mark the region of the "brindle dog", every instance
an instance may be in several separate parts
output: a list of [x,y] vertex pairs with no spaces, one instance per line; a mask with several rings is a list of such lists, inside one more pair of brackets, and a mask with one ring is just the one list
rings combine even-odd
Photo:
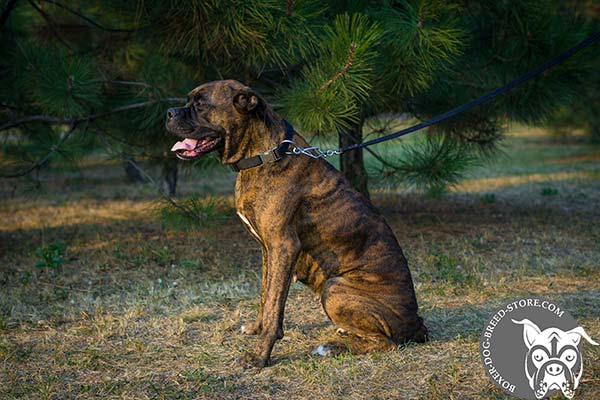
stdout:
[[[289,288],[294,276],[313,290],[319,297],[327,315],[340,330],[348,332],[346,346],[353,352],[392,348],[396,344],[408,341],[423,342],[427,339],[427,330],[419,315],[411,275],[402,251],[392,231],[383,218],[367,199],[357,192],[342,175],[326,161],[301,155],[285,155],[282,159],[239,171],[235,186],[235,202],[237,211],[247,230],[259,243],[262,249],[261,307],[255,322],[242,327],[242,333],[261,335],[254,353],[247,353],[239,362],[244,366],[263,367],[267,365],[275,341],[283,337],[284,308]],[[212,82],[199,86],[190,92],[185,107],[168,109],[166,127],[171,134],[184,139],[172,148],[181,159],[193,159],[217,150],[221,161],[224,165],[237,165],[242,160],[274,148],[283,141],[286,133],[286,124],[256,92],[238,82],[229,80]],[[292,141],[298,146],[305,147],[308,143],[294,131]],[[319,346],[319,352],[330,352],[326,346]]]

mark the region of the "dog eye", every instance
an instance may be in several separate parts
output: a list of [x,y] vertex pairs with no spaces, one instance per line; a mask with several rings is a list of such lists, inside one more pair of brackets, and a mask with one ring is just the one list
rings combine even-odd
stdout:
[[208,100],[202,97],[199,97],[194,99],[194,103],[193,104],[196,109],[207,108],[208,108],[209,104]]
[[537,350],[533,352],[532,357],[534,361],[538,362],[542,361],[545,357],[545,353],[543,351]]
[[199,93],[194,96],[193,101],[196,103],[205,103],[207,100],[203,93]]
[[575,352],[571,350],[567,350],[563,355],[565,361],[566,360],[567,362],[571,362],[576,359],[576,354]]

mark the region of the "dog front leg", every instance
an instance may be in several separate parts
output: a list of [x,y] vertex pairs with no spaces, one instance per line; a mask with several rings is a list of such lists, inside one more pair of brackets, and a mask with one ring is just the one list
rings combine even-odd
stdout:
[[[263,311],[265,302],[265,295],[267,282],[268,270],[268,251],[265,246],[261,242],[262,257],[261,280],[260,303],[259,310],[255,321],[242,325],[241,330],[242,334],[253,335],[260,334],[262,330]],[[281,332],[281,337],[283,336],[283,332]]]
[[275,235],[278,239],[267,248],[267,263],[266,286],[264,292],[264,303],[262,307],[262,329],[257,347],[253,353],[246,353],[239,362],[245,367],[256,367],[261,368],[267,365],[275,341],[283,336],[283,329],[284,309],[292,277],[293,270],[299,253],[299,239],[294,235]]

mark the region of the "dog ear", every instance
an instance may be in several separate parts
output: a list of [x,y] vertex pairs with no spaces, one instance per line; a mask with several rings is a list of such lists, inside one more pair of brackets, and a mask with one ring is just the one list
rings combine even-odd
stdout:
[[541,332],[538,326],[530,320],[526,319],[519,321],[512,319],[512,323],[523,325],[524,330],[523,331],[523,336],[524,342],[529,350],[531,348],[536,338]]
[[574,343],[576,346],[579,344],[581,337],[585,338],[587,341],[593,345],[599,345],[598,343],[591,339],[591,337],[587,335],[583,328],[579,326],[569,331],[565,332],[568,336]]
[[234,106],[239,112],[244,113],[248,113],[255,109],[259,109],[262,104],[262,99],[254,92],[248,89],[248,91],[236,94],[233,99]]

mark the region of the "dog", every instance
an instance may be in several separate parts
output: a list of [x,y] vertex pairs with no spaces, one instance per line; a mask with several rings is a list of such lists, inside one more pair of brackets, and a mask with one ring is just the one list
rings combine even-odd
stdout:
[[582,337],[592,344],[597,345],[586,333],[582,327],[577,327],[566,332],[552,327],[541,331],[537,325],[528,319],[517,321],[513,319],[513,323],[523,325],[523,338],[528,351],[525,358],[525,370],[529,384],[537,399],[541,399],[547,395],[549,391],[560,390],[566,398],[572,399],[578,386],[583,370],[581,354],[578,346]]
[[217,152],[222,164],[230,166],[238,172],[235,185],[235,204],[238,215],[249,233],[260,245],[262,252],[262,275],[259,313],[255,321],[242,326],[242,333],[260,335],[256,350],[245,354],[238,362],[244,367],[264,367],[268,364],[274,343],[283,337],[284,307],[292,279],[300,280],[317,294],[328,317],[343,332],[348,332],[345,343],[323,344],[316,349],[318,354],[332,354],[338,345],[356,353],[374,350],[383,350],[408,341],[423,342],[427,340],[427,329],[419,316],[412,278],[402,251],[392,231],[378,211],[328,162],[303,155],[291,155],[294,149],[308,146],[307,142],[253,90],[236,81],[228,80],[206,83],[192,90],[184,107],[167,110],[166,130],[181,139],[172,149],[180,159],[192,160],[211,152]]

